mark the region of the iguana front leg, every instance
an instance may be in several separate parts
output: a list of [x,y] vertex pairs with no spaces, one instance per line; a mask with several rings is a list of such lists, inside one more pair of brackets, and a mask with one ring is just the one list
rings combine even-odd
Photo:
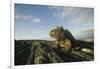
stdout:
[[72,46],[71,41],[67,39],[65,41],[61,41],[60,46],[64,48],[71,48]]

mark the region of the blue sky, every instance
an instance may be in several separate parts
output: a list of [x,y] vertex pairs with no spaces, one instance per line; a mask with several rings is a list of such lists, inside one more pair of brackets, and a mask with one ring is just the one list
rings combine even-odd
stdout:
[[77,7],[61,6],[56,6],[40,5],[23,4],[15,4],[15,13],[14,17],[15,23],[14,21],[15,25],[15,39],[19,40],[26,39],[26,40],[29,39],[38,39],[47,40],[51,39],[49,35],[49,31],[57,26],[63,26],[65,30],[66,29],[67,29],[72,32],[73,36],[77,39],[87,40],[94,39],[94,10],[93,8]]

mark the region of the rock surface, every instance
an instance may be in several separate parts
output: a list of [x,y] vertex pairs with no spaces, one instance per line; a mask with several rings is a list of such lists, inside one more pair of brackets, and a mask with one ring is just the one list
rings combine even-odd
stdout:
[[[56,48],[56,46],[52,43],[54,42],[49,41],[45,41],[41,40],[37,41],[39,40],[17,40],[19,41],[15,41],[15,65],[24,65],[37,64],[41,64],[56,63],[71,62],[87,61],[93,61],[94,59],[94,54],[92,53],[87,53],[80,50],[82,48],[75,49],[77,48],[73,48],[70,53],[67,53],[67,55],[65,50],[65,53],[60,51],[60,49]],[[93,51],[92,48],[91,50]]]

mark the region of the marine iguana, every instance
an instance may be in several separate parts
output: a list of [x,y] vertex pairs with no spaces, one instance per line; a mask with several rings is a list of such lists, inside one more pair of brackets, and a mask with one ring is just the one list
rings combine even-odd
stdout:
[[63,49],[65,51],[66,49],[67,52],[70,51],[73,46],[73,44],[75,41],[76,40],[73,36],[71,32],[66,29],[63,29],[62,25],[61,27],[57,26],[57,27],[51,30],[49,35],[55,39],[56,39],[55,43],[56,45],[59,49]]

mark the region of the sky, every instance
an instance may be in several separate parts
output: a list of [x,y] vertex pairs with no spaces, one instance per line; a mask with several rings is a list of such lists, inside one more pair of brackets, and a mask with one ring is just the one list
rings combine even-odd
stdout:
[[15,34],[15,39],[18,40],[25,40],[36,39],[49,40],[53,39],[49,36],[50,29],[51,30],[57,26],[63,26],[65,30],[66,29],[69,30],[76,39],[85,40],[93,40],[94,38],[94,10],[93,8],[81,7],[62,6],[45,5],[41,5],[27,4],[15,4],[14,15],[14,20],[15,32],[14,36]]

